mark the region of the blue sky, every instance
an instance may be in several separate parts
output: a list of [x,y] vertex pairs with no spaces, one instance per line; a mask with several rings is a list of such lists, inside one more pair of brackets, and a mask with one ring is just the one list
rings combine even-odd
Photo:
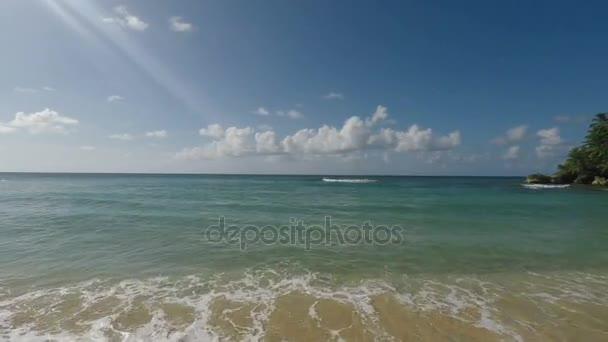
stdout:
[[293,1],[3,0],[0,7],[0,171],[262,173],[475,175],[521,175],[538,171],[549,172],[584,135],[589,119],[596,113],[608,110],[608,31],[604,16],[608,8],[603,2],[545,1]]

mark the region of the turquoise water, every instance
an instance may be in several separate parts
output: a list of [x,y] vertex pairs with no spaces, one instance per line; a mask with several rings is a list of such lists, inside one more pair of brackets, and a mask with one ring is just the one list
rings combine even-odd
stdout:
[[[527,274],[569,274],[604,275],[608,266],[608,191],[587,187],[531,190],[521,187],[522,178],[447,177],[349,177],[377,180],[369,183],[324,182],[320,176],[156,175],[0,174],[0,291],[6,320],[15,314],[15,298],[38,291],[74,287],[92,280],[116,284],[126,280],[143,280],[164,277],[179,279],[195,275],[203,279],[211,279],[219,274],[238,279],[240,275],[263,270],[279,273],[287,280],[311,274],[331,282],[329,287],[380,279],[394,284],[405,275],[417,279],[439,279],[443,277],[490,277],[503,274],[508,279]],[[307,224],[322,224],[328,215],[338,225],[361,225],[368,220],[374,225],[399,226],[404,230],[399,244],[314,244],[308,251],[301,245],[252,243],[244,252],[236,245],[208,241],[205,231],[217,222],[220,215],[233,225],[288,225],[292,217]],[[602,282],[599,291],[608,289]]]
[[[189,272],[201,268],[237,269],[287,259],[320,271],[360,272],[364,269],[375,270],[379,264],[406,273],[483,272],[594,268],[608,265],[607,193],[585,189],[547,190],[530,190],[520,187],[520,178],[465,178],[375,177],[380,182],[367,184],[325,183],[317,176],[159,176],[117,175],[5,175],[0,189],[0,213],[2,274],[9,278],[30,277],[34,280],[56,274],[113,274]],[[205,242],[204,230],[223,216],[231,224],[284,225],[293,217],[307,224],[323,224],[326,215],[331,216],[334,223],[360,225],[366,221],[377,224],[402,226],[405,232],[403,244],[387,246],[314,246],[307,253],[302,246],[253,245],[245,252],[240,252],[238,246]],[[317,264],[319,258],[331,264]]]

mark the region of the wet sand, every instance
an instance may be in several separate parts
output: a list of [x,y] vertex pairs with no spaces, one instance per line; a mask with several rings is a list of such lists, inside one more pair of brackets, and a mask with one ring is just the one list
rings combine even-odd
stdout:
[[151,339],[161,341],[244,341],[555,341],[608,341],[608,301],[605,277],[585,274],[563,276],[559,274],[500,277],[482,280],[475,278],[410,279],[401,283],[363,282],[355,286],[327,286],[314,275],[298,278],[283,278],[273,273],[252,275],[243,279],[208,282],[194,276],[178,280],[160,279],[114,283],[92,282],[73,286],[0,297],[0,340],[67,341],[79,340],[132,341]]

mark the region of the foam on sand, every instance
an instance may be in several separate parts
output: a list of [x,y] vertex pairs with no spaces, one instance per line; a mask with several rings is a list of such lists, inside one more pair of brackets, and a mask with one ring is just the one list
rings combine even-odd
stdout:
[[131,279],[115,282],[98,279],[57,288],[38,289],[13,296],[0,296],[0,335],[11,341],[208,341],[231,340],[255,341],[272,340],[398,340],[447,341],[446,336],[454,336],[460,340],[506,341],[541,340],[557,336],[580,336],[582,340],[593,340],[602,334],[597,332],[608,327],[608,321],[593,321],[591,325],[553,326],[550,318],[559,315],[575,320],[581,320],[581,313],[608,314],[608,300],[603,295],[608,278],[581,273],[564,276],[549,274],[531,274],[503,283],[503,279],[482,280],[475,277],[444,277],[437,279],[403,277],[392,280],[364,280],[350,284],[337,284],[318,274],[287,275],[273,270],[248,271],[243,277],[225,279],[221,276],[187,276],[176,278]]

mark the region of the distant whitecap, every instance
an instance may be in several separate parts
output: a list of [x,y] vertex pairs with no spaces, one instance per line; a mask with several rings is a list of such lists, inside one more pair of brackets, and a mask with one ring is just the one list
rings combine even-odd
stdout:
[[553,184],[520,184],[524,187],[530,189],[560,189],[567,188],[571,185],[569,184],[559,184],[561,185]]
[[376,182],[379,180],[369,179],[353,179],[335,178],[325,178],[321,179],[325,182],[329,182],[346,183],[371,183]]

